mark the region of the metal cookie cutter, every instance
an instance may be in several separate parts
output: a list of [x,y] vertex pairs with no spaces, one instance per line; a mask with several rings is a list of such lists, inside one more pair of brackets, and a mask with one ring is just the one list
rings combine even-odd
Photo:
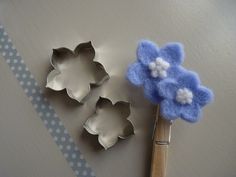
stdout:
[[134,128],[132,124],[127,118],[129,117],[130,113],[130,104],[126,102],[117,102],[113,105],[111,101],[109,99],[100,97],[96,104],[96,110],[93,115],[90,116],[86,122],[85,121],[84,127],[89,133],[94,135],[98,135],[98,140],[101,145],[106,149],[107,149],[113,146],[118,140],[118,138],[124,139],[133,134],[134,134]]
[[85,43],[81,43],[72,51],[67,48],[63,48],[53,49],[53,53],[51,59],[51,65],[55,68],[47,75],[47,82],[46,87],[50,88],[56,91],[60,91],[61,90],[66,89],[67,93],[71,98],[76,100],[79,102],[83,102],[83,100],[89,93],[91,89],[91,85],[101,85],[105,80],[109,78],[108,74],[101,63],[94,61],[95,54],[95,50],[90,41]]

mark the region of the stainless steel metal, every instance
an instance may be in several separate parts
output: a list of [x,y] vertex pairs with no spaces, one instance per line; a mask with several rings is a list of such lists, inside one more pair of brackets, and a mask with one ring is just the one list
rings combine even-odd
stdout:
[[[88,95],[91,89],[89,85],[99,85],[103,84],[100,89],[100,93],[95,96],[92,93],[91,96],[98,100],[96,104],[96,112],[91,116],[89,118],[84,125],[84,128],[90,133],[98,136],[99,143],[106,149],[112,146],[117,142],[118,138],[124,139],[135,132],[132,123],[127,118],[131,115],[130,106],[128,102],[128,95],[124,94],[121,88],[129,86],[129,84],[121,77],[114,76],[109,80],[108,80],[109,76],[100,62],[94,61],[95,55],[95,50],[90,42],[86,43],[82,43],[77,46],[74,51],[72,51],[66,48],[53,49],[53,54],[51,59],[51,63],[54,68],[54,70],[50,72],[47,78],[47,87],[57,91],[64,89],[66,89],[68,95],[72,98],[80,102],[83,102],[85,97]],[[105,79],[107,82],[104,83]]]
[[86,122],[85,121],[84,127],[89,133],[94,135],[98,135],[98,140],[101,145],[106,149],[107,149],[113,146],[118,140],[118,138],[124,139],[133,134],[134,134],[134,128],[132,124],[127,118],[129,117],[130,113],[130,105],[129,103],[120,101],[113,104],[112,103],[109,99],[100,97],[96,105],[96,110],[93,115],[90,116]]
[[53,49],[53,55],[52,53],[51,63],[54,68],[48,75],[46,87],[50,88],[57,91],[61,90],[66,89],[68,96],[80,102],[83,102],[83,100],[89,93],[91,89],[91,85],[101,85],[105,80],[109,78],[109,76],[102,65],[98,62],[93,60],[95,56],[95,52],[94,48],[90,42],[82,43],[77,46],[74,51],[69,50],[71,49],[63,48]]

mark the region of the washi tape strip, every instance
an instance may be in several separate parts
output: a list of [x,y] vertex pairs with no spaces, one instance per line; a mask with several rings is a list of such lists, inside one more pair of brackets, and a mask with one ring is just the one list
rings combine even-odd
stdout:
[[17,51],[13,45],[11,40],[2,25],[0,25],[0,52],[9,66],[11,70],[19,82],[25,93],[28,97],[45,126],[53,138],[53,139],[61,151],[71,167],[75,173],[77,177],[93,177],[95,176],[93,172],[87,163],[83,156],[63,125],[62,121],[61,121],[56,113],[50,104],[47,98],[43,95],[41,90],[33,76],[25,64],[24,61]]

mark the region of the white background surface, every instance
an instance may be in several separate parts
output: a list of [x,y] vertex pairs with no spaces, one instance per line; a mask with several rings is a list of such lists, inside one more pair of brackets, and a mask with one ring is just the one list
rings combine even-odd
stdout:
[[[44,89],[46,77],[48,72],[51,49],[64,46],[73,49],[78,43],[91,40],[95,46],[100,58],[110,75],[123,77],[127,65],[135,60],[135,50],[138,40],[144,38],[150,39],[161,45],[171,41],[181,41],[185,46],[186,57],[184,66],[196,71],[200,74],[203,83],[214,90],[215,96],[215,102],[204,110],[203,119],[199,123],[192,125],[179,120],[175,122],[172,133],[172,139],[169,156],[167,177],[236,177],[236,171],[236,83],[235,79],[236,71],[236,20],[236,0],[197,0],[193,1],[155,0],[108,1],[56,0],[0,0],[0,20],[12,39],[22,57],[40,85],[45,91],[63,122],[98,177],[148,177],[151,152],[151,134],[155,111],[147,102],[143,102],[140,90],[136,90],[136,102],[135,99],[136,113],[131,119],[135,126],[136,135],[124,141],[120,141],[115,147],[105,151],[96,148],[96,137],[89,136],[82,130],[82,124],[93,110],[94,99],[92,97],[86,105],[78,107],[76,103],[67,98],[64,94],[57,95]],[[18,84],[7,65],[0,57],[0,145],[0,176],[9,177],[56,177],[60,176],[73,177],[73,173],[49,135]]]

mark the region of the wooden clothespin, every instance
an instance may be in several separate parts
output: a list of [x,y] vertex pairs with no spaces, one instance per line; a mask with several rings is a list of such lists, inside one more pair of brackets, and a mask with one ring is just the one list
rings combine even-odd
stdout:
[[171,133],[171,126],[172,122],[165,119],[161,117],[159,109],[159,105],[157,109],[155,128],[154,127],[153,142],[152,158],[151,167],[151,177],[166,177],[167,162],[168,152],[168,147],[170,143]]

